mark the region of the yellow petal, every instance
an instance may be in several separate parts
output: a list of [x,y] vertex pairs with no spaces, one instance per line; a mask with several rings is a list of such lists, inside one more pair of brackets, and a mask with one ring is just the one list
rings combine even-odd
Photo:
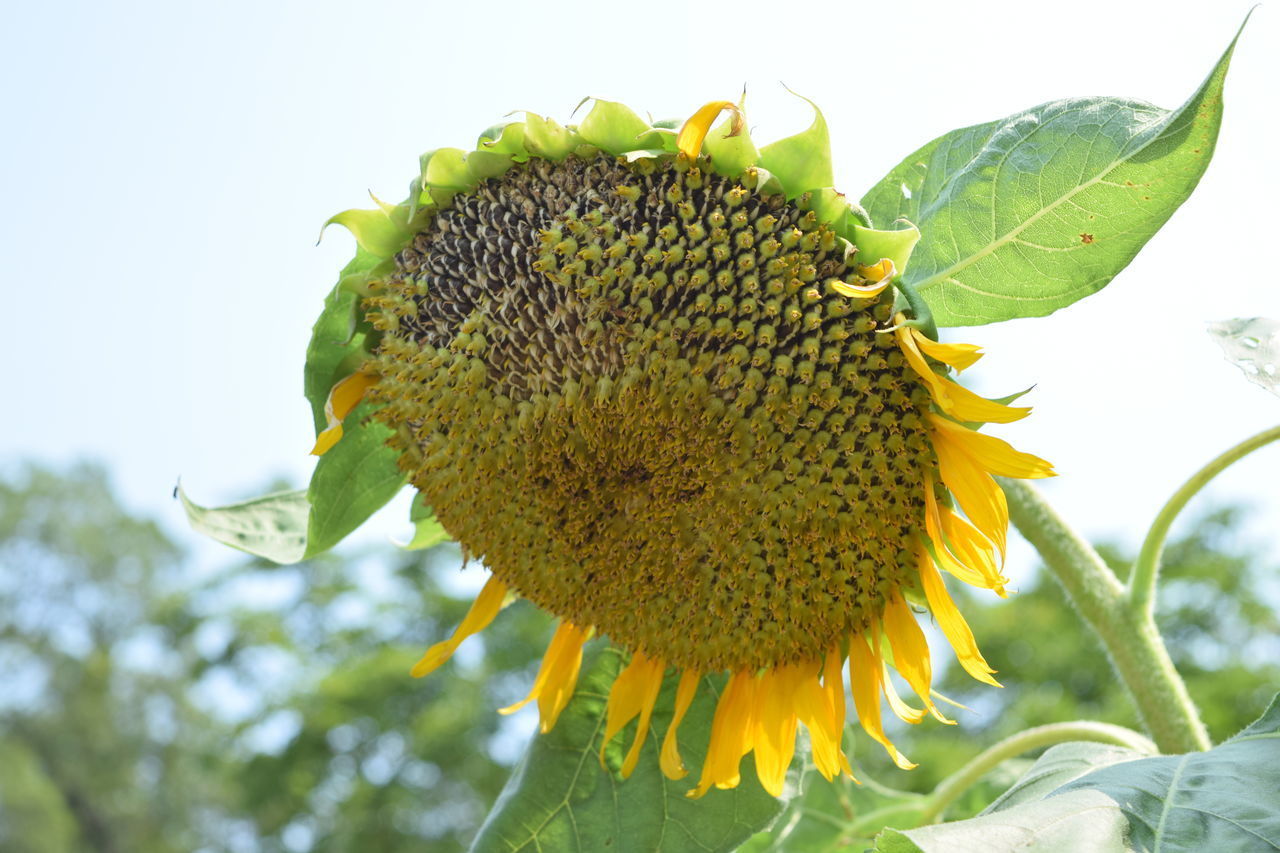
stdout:
[[900,347],[912,368],[929,388],[935,402],[942,411],[960,420],[968,421],[1004,423],[1016,421],[1029,415],[1032,410],[1028,407],[1012,407],[984,398],[970,390],[934,372],[926,361],[916,342],[916,334],[912,327],[900,325],[895,331]]
[[364,371],[359,371],[341,380],[332,387],[325,405],[326,429],[319,434],[311,453],[315,455],[322,455],[339,441],[343,433],[342,422],[359,403],[363,398],[368,389],[378,382],[379,375]]
[[1028,479],[1056,476],[1051,464],[1037,456],[1019,451],[1000,438],[972,430],[964,426],[932,414],[927,417],[935,433],[944,433],[953,444],[992,474],[1008,477]]
[[511,714],[533,701],[538,700],[542,733],[550,731],[573,693],[581,663],[582,647],[589,636],[589,631],[578,627],[566,621],[562,621],[551,641],[529,694],[520,702],[499,710],[499,714]]
[[627,778],[634,770],[638,762],[640,752],[647,735],[653,709],[661,688],[665,667],[661,659],[647,659],[645,667],[639,676],[640,690],[639,719],[635,736],[631,747],[624,760],[621,770],[622,777]]
[[702,797],[713,785],[719,788],[730,788],[736,786],[740,779],[739,767],[742,757],[752,749],[754,729],[753,722],[756,711],[758,680],[754,671],[740,671],[731,676],[724,692],[717,701],[707,752],[698,786],[685,795],[694,798]]
[[931,699],[931,665],[930,654],[924,634],[902,595],[898,593],[888,600],[884,612],[884,628],[893,654],[894,666],[916,693],[930,713],[941,722],[950,724],[954,722],[941,714]]
[[859,635],[852,638],[850,645],[849,662],[850,686],[860,723],[865,732],[883,746],[888,754],[900,769],[911,769],[915,767],[889,740],[883,729],[881,706],[882,681],[884,676],[883,664],[863,636]]
[[678,752],[677,731],[695,695],[700,676],[697,671],[687,670],[682,673],[677,689],[673,717],[663,741],[660,756],[660,767],[667,778],[674,780],[682,779],[688,773]]
[[[999,570],[995,545],[967,520],[948,507],[941,507],[940,512],[942,531],[950,549],[954,553],[960,564],[977,570],[986,582],[973,584],[992,589],[1002,598],[1006,598],[1008,594],[1005,589],[1008,580]],[[968,578],[956,573],[948,565],[942,567],[963,580],[972,583]]]
[[703,142],[715,119],[725,110],[730,110],[733,115],[733,122],[728,136],[736,136],[742,132],[745,122],[741,109],[735,103],[728,101],[714,101],[706,104],[697,110],[682,126],[677,137],[677,148],[691,160],[695,160],[701,150]]
[[798,719],[796,709],[805,670],[795,665],[783,665],[765,671],[759,678],[757,713],[755,717],[754,749],[757,774],[763,788],[776,798],[781,796],[787,770],[793,757]]
[[943,580],[927,550],[922,545],[918,550],[918,568],[923,589],[930,608],[939,626],[954,650],[963,668],[975,679],[997,687],[1002,686],[990,675],[995,671],[987,663],[979,651],[971,630],[948,593]]
[[932,477],[927,477],[925,489],[926,512],[925,516],[926,534],[937,550],[944,569],[971,585],[986,588],[991,588],[990,578],[983,574],[981,570],[951,556],[947,551],[947,543],[942,525],[940,510],[934,493]]
[[816,672],[801,682],[796,705],[798,716],[810,733],[811,750],[815,766],[829,782],[842,773],[852,778],[852,770],[842,748],[845,710],[842,674],[842,656],[835,649],[827,655],[823,668],[823,681],[819,683]]
[[874,283],[867,285],[853,285],[843,282],[833,282],[831,286],[838,293],[847,297],[865,299],[874,298],[884,291],[891,283],[897,272],[892,261],[886,258],[873,265],[855,267],[858,274]]
[[599,755],[601,766],[605,766],[605,750],[615,735],[640,713],[645,687],[644,676],[648,668],[649,659],[640,652],[636,652],[632,657],[630,662],[616,677],[611,687],[606,706],[606,724]]
[[507,593],[507,586],[495,576],[491,575],[462,621],[448,640],[432,645],[411,670],[411,675],[416,678],[423,677],[436,669],[451,657],[463,640],[487,627],[502,607]]
[[1002,490],[989,473],[960,447],[947,432],[934,431],[934,449],[939,461],[939,468],[942,480],[976,528],[993,543],[1001,556],[1005,553],[1009,518],[1006,498]]
[[977,362],[983,355],[981,347],[972,344],[956,343],[945,344],[935,341],[914,327],[910,327],[910,331],[918,348],[926,355],[933,359],[947,364],[958,371],[962,371]]

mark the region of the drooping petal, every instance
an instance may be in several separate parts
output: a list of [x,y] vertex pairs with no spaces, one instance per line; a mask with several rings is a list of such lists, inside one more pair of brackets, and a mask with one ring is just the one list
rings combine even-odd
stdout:
[[1002,556],[1005,552],[1009,519],[1007,501],[1003,491],[987,471],[953,441],[949,433],[935,430],[933,446],[939,462],[939,470],[944,484],[979,531],[991,541]]
[[[927,477],[925,491],[925,520],[926,534],[937,550],[946,552],[947,544],[942,525],[939,507],[933,491],[932,477]],[[942,562],[945,569],[970,585],[987,588],[991,586],[989,579],[981,571],[960,560],[952,558],[950,554],[939,554],[939,558]]]
[[928,552],[922,545],[918,550],[918,568],[922,587],[930,608],[939,626],[954,650],[963,668],[975,679],[997,687],[1002,686],[990,675],[996,671],[990,667],[981,654],[969,627],[947,591],[942,577]]
[[884,612],[884,627],[893,655],[894,666],[916,693],[930,713],[941,722],[951,724],[955,723],[938,710],[931,697],[931,663],[929,649],[923,632],[901,594],[897,592],[886,604]]
[[640,752],[647,735],[653,709],[661,688],[665,667],[661,659],[648,659],[639,677],[640,685],[639,719],[633,743],[624,760],[621,770],[622,777],[627,778],[634,770],[638,762]]
[[928,421],[936,434],[945,434],[950,442],[993,475],[1024,479],[1034,479],[1054,476],[1052,464],[1035,455],[1019,451],[998,437],[981,433],[935,415],[928,415]]
[[700,798],[713,786],[720,788],[733,788],[740,782],[740,761],[753,747],[754,724],[759,681],[755,672],[745,670],[734,673],[730,678],[724,693],[720,696],[713,719],[709,744],[698,785],[685,796]]
[[915,767],[893,744],[884,732],[881,711],[882,681],[884,677],[883,665],[864,636],[858,635],[851,638],[849,654],[849,670],[851,691],[861,726],[867,734],[883,746],[890,757],[900,769],[911,769]]
[[832,283],[831,287],[839,294],[850,298],[869,299],[879,296],[892,282],[893,278],[898,274],[891,259],[886,258],[873,265],[869,266],[858,266],[857,271],[861,275],[873,282],[867,285],[852,285],[838,281]]
[[1002,598],[1006,598],[1008,594],[1005,589],[1008,579],[999,570],[996,548],[992,542],[967,520],[949,507],[941,507],[940,512],[942,533],[959,564],[977,570],[985,583],[975,583],[954,571],[951,566],[943,565],[945,569],[961,579],[978,586],[984,586],[993,590]]
[[842,739],[845,722],[845,703],[842,675],[842,657],[836,649],[827,654],[823,669],[823,681],[819,683],[816,673],[802,681],[797,696],[797,714],[809,731],[813,760],[818,770],[829,781],[842,773],[852,778],[852,770],[842,748]]
[[636,652],[632,657],[630,662],[616,677],[610,691],[606,707],[606,727],[600,750],[600,762],[603,767],[606,748],[616,734],[641,712],[648,690],[653,661],[641,652]]
[[691,160],[696,159],[701,150],[703,142],[715,119],[725,110],[731,111],[733,123],[728,136],[735,136],[741,133],[746,123],[741,110],[738,105],[730,101],[714,101],[701,106],[682,126],[677,137],[677,149]]
[[327,427],[318,435],[311,454],[319,456],[331,449],[343,436],[343,421],[363,398],[365,394],[378,380],[378,374],[362,371],[358,371],[337,382],[330,391],[324,408]]
[[795,709],[805,672],[801,667],[794,665],[773,666],[760,675],[753,742],[757,775],[763,788],[774,797],[781,796],[786,773],[794,753],[798,717]]
[[574,690],[581,664],[583,646],[591,632],[566,621],[562,621],[548,647],[532,688],[526,698],[516,704],[498,710],[502,714],[511,714],[533,701],[538,700],[540,719],[540,730],[544,733],[551,731]]
[[900,325],[895,331],[900,347],[911,367],[929,388],[935,402],[942,411],[962,421],[1007,423],[1026,417],[1032,410],[1028,407],[1012,407],[984,398],[970,390],[934,372],[925,359],[916,342],[915,333],[911,327]]
[[673,716],[662,745],[660,756],[660,767],[667,778],[674,780],[682,779],[687,773],[678,751],[677,731],[694,698],[701,673],[691,670],[685,670],[682,674],[677,689]]
[[433,645],[414,666],[411,671],[411,675],[416,678],[423,677],[436,669],[451,657],[464,639],[486,628],[502,607],[507,593],[507,586],[495,576],[490,576],[466,615],[449,639]]
[[957,343],[942,343],[935,341],[915,327],[910,327],[910,332],[918,348],[926,355],[936,360],[947,364],[958,371],[963,371],[978,361],[983,355],[980,346],[971,344]]

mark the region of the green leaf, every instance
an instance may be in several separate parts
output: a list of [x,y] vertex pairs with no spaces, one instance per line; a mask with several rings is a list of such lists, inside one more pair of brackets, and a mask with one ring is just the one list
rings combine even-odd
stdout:
[[281,564],[293,563],[303,558],[307,543],[307,520],[310,509],[306,490],[277,493],[217,508],[207,508],[192,502],[180,486],[178,494],[192,527],[199,532],[227,545]]
[[[673,853],[730,851],[771,822],[783,806],[759,787],[751,760],[744,761],[741,785],[731,790],[712,790],[698,801],[684,796],[696,780],[696,771],[677,783],[664,778],[658,767],[658,749],[671,718],[676,678],[668,678],[654,712],[652,726],[636,771],[626,780],[600,766],[598,755],[608,691],[621,666],[621,653],[612,648],[595,651],[581,678],[576,693],[551,732],[535,738],[479,832],[471,853],[504,853],[546,851],[562,853]],[[680,749],[690,767],[699,767],[707,743],[720,681],[705,679],[680,729]],[[608,754],[612,769],[619,765],[621,752],[634,732],[634,723],[616,739]]]
[[1250,381],[1276,395],[1280,395],[1280,322],[1266,318],[1255,317],[1234,319],[1210,323],[1209,331],[1222,349],[1226,358],[1240,369]]
[[397,463],[398,453],[385,444],[392,430],[369,416],[374,408],[368,403],[362,403],[343,420],[343,438],[319,459],[307,491],[310,509],[307,531],[306,557],[313,556],[333,547],[395,496],[406,480]]
[[1056,100],[1002,120],[953,131],[931,142],[906,158],[867,193],[862,202],[877,224],[907,218],[924,233],[904,280],[927,300],[939,326],[977,325],[1021,317],[1043,316],[1100,290],[1119,273],[1194,189],[1212,157],[1222,115],[1222,88],[1235,43],[1234,38],[1208,78],[1181,108],[1171,111],[1117,97]]
[[1168,853],[1211,851],[1280,849],[1280,808],[1276,807],[1280,781],[1280,698],[1278,694],[1260,719],[1235,736],[1207,752],[1147,758],[1100,769],[1060,788],[1046,803],[1082,790],[1104,793],[1117,803],[1128,819],[1130,841],[1137,850],[1158,850]]
[[810,127],[798,134],[771,143],[759,150],[759,165],[773,174],[781,183],[789,200],[808,190],[833,186],[834,180],[828,127],[821,112],[813,102],[803,98],[814,108],[814,121]]
[[524,143],[530,154],[554,161],[564,160],[581,141],[575,129],[563,127],[554,120],[533,113],[525,112],[525,138]]
[[342,286],[341,281],[366,271],[378,263],[378,258],[363,250],[358,250],[357,255],[342,271],[340,281],[326,297],[323,310],[313,326],[312,336],[307,349],[304,370],[304,393],[312,408],[316,434],[326,428],[325,403],[334,384],[357,369],[359,365],[349,363],[362,353],[363,335],[356,334],[358,296],[350,290]]
[[410,542],[403,546],[407,550],[416,550],[427,549],[452,539],[437,519],[432,509],[426,504],[421,495],[415,495],[410,509],[410,520],[414,525],[414,534]]
[[[369,419],[371,405],[362,403],[345,418],[342,439],[318,460],[308,490],[274,494],[217,508],[206,508],[194,503],[180,490],[179,494],[193,528],[218,541],[283,565],[319,555],[333,547],[394,497],[404,483],[404,477],[396,465],[397,453],[384,444],[391,431],[379,422]],[[429,547],[415,544],[430,531],[424,518],[410,547]]]

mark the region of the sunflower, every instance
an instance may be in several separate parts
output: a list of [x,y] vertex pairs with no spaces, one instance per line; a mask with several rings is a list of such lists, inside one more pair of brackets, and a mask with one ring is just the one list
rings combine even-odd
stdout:
[[[809,732],[815,765],[829,779],[852,771],[841,745],[847,711],[844,671],[859,723],[901,768],[914,767],[884,733],[882,700],[904,721],[948,720],[933,700],[929,649],[915,613],[927,607],[970,676],[997,685],[941,574],[1002,594],[1008,508],[994,477],[1050,477],[1048,463],[977,430],[982,424],[1018,421],[1031,410],[983,398],[950,379],[982,355],[974,345],[938,342],[927,308],[900,280],[919,232],[907,222],[882,231],[832,187],[827,128],[819,110],[810,129],[757,150],[735,103],[711,102],[682,124],[648,122],[621,104],[597,100],[577,127],[532,115],[483,133],[475,150],[441,149],[425,155],[407,203],[335,216],[356,234],[362,252],[347,284],[362,293],[369,355],[332,389],[316,454],[341,439],[341,420],[363,399],[391,432],[401,468],[448,533],[492,572],[463,622],[414,666],[414,676],[429,674],[519,595],[559,618],[529,695],[504,714],[536,701],[544,733],[552,728],[574,692],[586,641],[600,633],[631,654],[607,699],[605,745],[637,719],[621,775],[634,771],[666,671],[679,671],[674,717],[662,740],[660,770],[674,780],[686,775],[676,735],[704,674],[728,673],[693,796],[739,784],[741,759],[751,751],[764,789],[779,795],[801,722]],[[917,708],[896,693],[891,667],[920,698]]]

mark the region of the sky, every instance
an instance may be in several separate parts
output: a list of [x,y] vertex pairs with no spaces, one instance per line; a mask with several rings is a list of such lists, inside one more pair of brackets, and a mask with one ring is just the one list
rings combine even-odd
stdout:
[[[354,242],[336,227],[316,246],[320,225],[336,211],[369,205],[367,191],[399,201],[424,149],[472,145],[477,134],[513,110],[527,109],[565,121],[584,95],[619,100],[659,117],[684,117],[708,100],[735,98],[746,85],[753,136],[763,143],[809,125],[808,107],[780,84],[817,101],[831,125],[838,188],[856,199],[911,150],[949,129],[995,119],[1057,97],[1116,94],[1175,108],[1200,84],[1248,10],[1246,3],[1206,3],[1190,15],[1140,2],[1004,3],[553,3],[231,2],[14,3],[0,33],[0,103],[8,125],[0,140],[0,285],[10,322],[0,344],[9,375],[0,438],[0,467],[31,458],[58,464],[89,456],[109,465],[129,506],[153,515],[206,559],[219,557],[188,532],[170,492],[179,475],[194,500],[211,505],[250,496],[274,478],[303,486],[312,466],[310,413],[302,396],[301,371],[309,329]],[[1231,67],[1218,153],[1196,193],[1106,291],[1051,316],[947,333],[988,347],[977,389],[994,396],[1033,385],[1034,416],[997,432],[1055,463],[1061,476],[1044,488],[1059,511],[1087,534],[1136,542],[1166,497],[1201,464],[1230,445],[1280,421],[1280,400],[1244,380],[1205,333],[1208,322],[1237,316],[1280,316],[1274,252],[1274,200],[1280,196],[1275,95],[1280,78],[1280,20],[1265,6],[1255,13]],[[1280,446],[1238,464],[1209,489],[1210,499],[1254,501],[1261,534],[1279,511]],[[382,514],[364,535],[383,538],[402,531],[400,517]]]

